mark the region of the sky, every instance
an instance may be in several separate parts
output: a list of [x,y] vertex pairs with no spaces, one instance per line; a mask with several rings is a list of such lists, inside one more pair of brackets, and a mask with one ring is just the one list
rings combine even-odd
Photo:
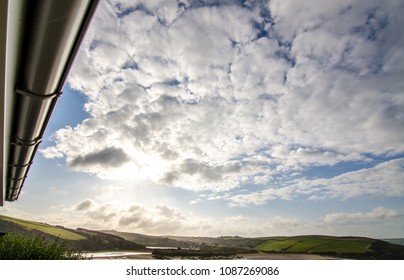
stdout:
[[313,0],[301,1],[285,0],[255,1],[207,0],[130,1],[102,0],[70,73],[64,92],[57,105],[18,202],[7,203],[0,213],[74,228],[109,229],[149,234],[166,234],[204,236],[236,235],[251,236],[295,235],[304,234],[359,235],[379,238],[404,237],[404,21],[404,2],[399,0],[349,0],[331,1]]

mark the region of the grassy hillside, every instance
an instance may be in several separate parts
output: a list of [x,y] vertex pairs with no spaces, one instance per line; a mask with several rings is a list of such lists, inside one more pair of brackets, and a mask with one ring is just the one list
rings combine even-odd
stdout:
[[6,221],[9,221],[22,226],[30,230],[36,230],[62,239],[71,240],[79,240],[86,239],[86,237],[69,230],[60,227],[52,226],[43,223],[28,221],[10,217],[2,216],[0,216],[0,219],[2,219]]
[[295,237],[281,237],[270,239],[254,248],[257,250],[271,252],[307,253],[322,253],[326,252],[347,253],[364,253],[369,250],[372,244],[375,240],[366,238],[348,237],[317,236],[316,236],[299,236]]
[[42,223],[29,221],[0,215],[0,232],[9,233],[13,233],[21,235],[25,237],[40,236],[46,240],[51,242],[57,239],[64,243],[69,248],[78,251],[91,251],[114,250],[142,250],[146,248],[144,246],[127,240],[121,237],[97,231],[93,231],[84,229],[70,229],[59,226],[54,226]]
[[404,246],[398,245],[375,239],[360,237],[344,237],[322,236],[297,236],[293,237],[274,237],[253,248],[259,251],[268,252],[297,253],[302,253],[323,254],[337,256],[347,258],[372,259],[404,259]]

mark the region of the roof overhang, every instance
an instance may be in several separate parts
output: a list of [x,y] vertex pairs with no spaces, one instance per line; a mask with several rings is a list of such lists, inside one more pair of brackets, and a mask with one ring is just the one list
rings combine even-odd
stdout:
[[0,175],[2,179],[0,189],[0,206],[3,205],[5,189],[5,178],[4,174],[5,158],[4,154],[5,150],[4,134],[5,124],[5,100],[6,72],[6,47],[7,29],[7,25],[8,1],[0,1],[0,93],[4,93],[0,95]]
[[0,6],[0,38],[1,42],[0,51],[0,90],[4,93],[0,99],[0,148],[2,185],[0,189],[0,206],[6,201],[13,201],[18,199],[25,180],[57,100],[61,92],[75,56],[97,6],[99,0],[71,0],[67,1],[53,0],[2,0]]

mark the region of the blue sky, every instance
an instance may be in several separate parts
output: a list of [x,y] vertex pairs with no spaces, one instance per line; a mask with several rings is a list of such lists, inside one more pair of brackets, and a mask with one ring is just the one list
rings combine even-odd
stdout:
[[356,235],[376,237],[404,237],[404,85],[404,38],[402,34],[404,4],[400,1],[294,1],[290,0],[252,1],[102,1],[78,55],[18,202],[6,204],[0,213],[69,226],[128,231],[151,234],[266,236],[308,234]]

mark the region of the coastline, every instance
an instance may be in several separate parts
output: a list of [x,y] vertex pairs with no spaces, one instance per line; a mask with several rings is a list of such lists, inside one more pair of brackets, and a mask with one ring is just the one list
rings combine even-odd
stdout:
[[[238,260],[335,260],[338,259],[333,257],[314,254],[301,253],[303,254],[291,253],[266,253],[258,252],[256,253],[236,254],[235,256],[229,259]],[[90,258],[94,260],[130,259],[131,260],[159,260],[153,256],[151,252],[139,252],[119,251],[113,252],[109,251],[107,252],[86,252],[86,255]],[[192,259],[190,258],[184,258],[187,259]]]

